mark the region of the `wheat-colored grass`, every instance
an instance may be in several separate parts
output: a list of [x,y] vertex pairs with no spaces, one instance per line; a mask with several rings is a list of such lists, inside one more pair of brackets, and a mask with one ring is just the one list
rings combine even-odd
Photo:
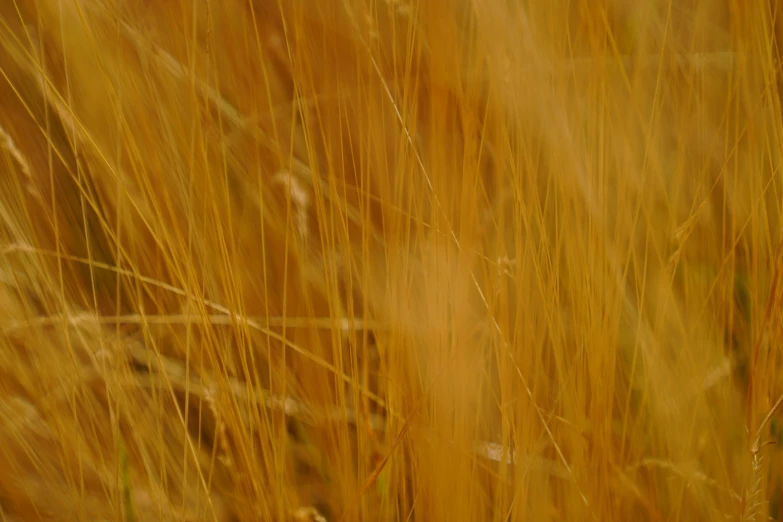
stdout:
[[505,2],[500,0],[148,0],[10,0],[0,3],[0,521],[395,521],[780,520],[783,463],[781,322],[783,318],[781,46],[783,19],[776,2],[734,0]]

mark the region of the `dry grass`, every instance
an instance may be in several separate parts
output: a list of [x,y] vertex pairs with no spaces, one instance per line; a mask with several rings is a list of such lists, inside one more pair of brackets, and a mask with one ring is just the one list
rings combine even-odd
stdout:
[[9,0],[0,8],[0,521],[93,521],[610,520],[780,520],[783,430],[780,421],[783,301],[781,226],[783,128],[779,42],[783,20],[776,3],[734,0],[551,2],[356,0],[266,2],[259,0]]

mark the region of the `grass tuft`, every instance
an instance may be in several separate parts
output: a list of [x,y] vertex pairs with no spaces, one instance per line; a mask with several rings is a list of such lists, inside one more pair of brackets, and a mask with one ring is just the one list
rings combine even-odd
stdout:
[[375,520],[763,520],[780,518],[783,366],[779,351],[783,315],[781,48],[783,18],[774,3],[740,1],[468,2],[461,0],[344,0],[269,2],[261,0],[12,0],[0,3],[0,487],[0,520],[344,521]]

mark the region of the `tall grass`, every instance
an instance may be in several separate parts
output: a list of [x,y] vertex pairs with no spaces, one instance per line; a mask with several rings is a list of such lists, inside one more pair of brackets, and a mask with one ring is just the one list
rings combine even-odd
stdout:
[[781,517],[781,320],[781,202],[783,198],[780,50],[783,22],[776,2],[738,0],[505,2],[500,0],[291,0],[7,0],[0,7],[0,521],[488,520],[762,520]]

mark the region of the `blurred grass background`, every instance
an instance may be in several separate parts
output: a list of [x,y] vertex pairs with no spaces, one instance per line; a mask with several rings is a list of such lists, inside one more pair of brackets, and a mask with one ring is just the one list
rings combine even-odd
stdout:
[[781,487],[781,254],[782,142],[780,46],[783,24],[777,2],[728,0],[506,2],[499,0],[290,0],[8,0],[0,9],[0,520],[239,521],[274,520],[780,520]]

